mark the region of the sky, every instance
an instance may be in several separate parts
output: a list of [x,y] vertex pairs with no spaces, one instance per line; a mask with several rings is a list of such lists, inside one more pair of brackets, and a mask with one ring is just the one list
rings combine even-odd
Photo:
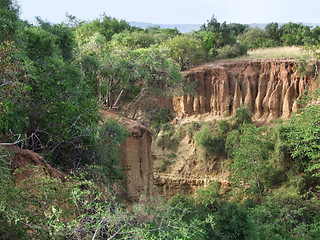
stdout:
[[103,14],[122,20],[160,24],[202,24],[207,22],[211,17],[214,14],[219,22],[236,23],[243,23],[247,24],[254,23],[268,23],[273,22],[284,23],[288,22],[307,23],[320,23],[320,0],[160,0],[156,1],[152,0],[53,0],[17,0],[21,12],[20,17],[31,22],[34,21],[34,16],[39,16],[44,20],[54,23],[59,23],[66,20],[66,13],[76,16],[78,19],[89,21],[98,18]]

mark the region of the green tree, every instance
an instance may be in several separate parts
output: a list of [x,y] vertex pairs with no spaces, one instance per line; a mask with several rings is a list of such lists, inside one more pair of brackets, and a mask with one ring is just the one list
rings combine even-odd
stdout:
[[63,59],[66,61],[70,61],[73,57],[74,48],[76,47],[75,36],[71,28],[68,27],[63,24],[55,24],[53,25],[48,22],[44,21],[38,17],[37,18],[38,23],[40,26],[40,28],[50,33],[54,36],[55,40],[55,45],[59,48],[60,52],[59,54],[62,55]]
[[214,36],[213,41],[213,46],[217,48],[220,48],[226,45],[232,45],[236,43],[236,37],[244,32],[248,27],[247,25],[234,23],[228,24],[226,22],[220,23],[218,21],[214,14],[211,19],[207,21],[207,24],[204,24],[201,28],[200,32],[205,31],[213,33]]
[[29,106],[30,115],[29,117],[30,121],[28,133],[30,137],[33,133],[37,133],[38,141],[30,141],[29,147],[37,151],[42,150],[52,153],[51,159],[57,164],[62,164],[68,166],[72,165],[75,158],[81,159],[81,152],[87,147],[81,143],[90,139],[95,130],[94,123],[98,125],[97,106],[97,102],[91,96],[79,70],[75,65],[65,63],[61,58],[55,57],[48,57],[43,62],[41,66],[35,67],[31,74],[33,78],[31,86],[32,86],[31,96],[32,102]]
[[84,79],[84,81],[90,90],[91,94],[97,98],[99,97],[99,77],[101,62],[99,58],[97,56],[93,55],[84,54],[80,56],[79,56],[77,60],[75,61],[76,65],[80,68]]
[[107,42],[111,41],[113,35],[125,31],[129,30],[130,31],[132,29],[130,25],[126,21],[122,20],[118,20],[109,16],[104,15],[101,19],[97,19],[91,22],[87,22],[81,23],[79,27],[77,28],[76,29],[76,36],[77,40],[80,45],[87,43],[88,36],[92,36],[96,33],[100,33],[104,37]]
[[201,42],[195,38],[186,35],[182,35],[180,36],[176,36],[175,38],[165,41],[162,45],[163,47],[168,49],[168,56],[174,60],[174,61],[180,65],[181,69],[181,70],[185,70],[191,67],[192,66],[204,61],[206,55]]
[[214,33],[213,33],[209,31],[201,31],[197,33],[197,37],[199,37],[200,38],[204,49],[207,54],[209,54],[210,50],[213,52],[215,51],[215,47],[214,40],[215,36]]
[[231,138],[227,139],[227,145],[230,150],[230,143],[234,144],[232,151],[232,154],[234,158],[232,165],[233,174],[232,175],[232,181],[241,188],[246,190],[248,193],[252,192],[262,194],[264,189],[264,185],[262,175],[265,168],[266,159],[267,159],[270,153],[265,146],[265,141],[263,136],[258,128],[251,124],[245,124],[240,127],[240,131],[236,132],[239,134],[238,136],[234,136],[235,132],[232,132]]
[[206,31],[217,32],[221,31],[220,30],[221,25],[217,20],[216,16],[213,14],[210,20],[207,20],[207,24],[202,25],[202,27],[201,28]]
[[[31,149],[43,152],[55,167],[58,165],[65,169],[69,169],[78,164],[79,166],[92,163],[93,159],[91,158],[93,146],[100,143],[97,138],[99,129],[98,100],[96,95],[92,94],[92,90],[96,89],[96,82],[92,72],[87,71],[99,68],[95,59],[90,58],[84,59],[83,63],[85,63],[81,71],[76,64],[70,62],[72,55],[74,45],[72,35],[66,27],[56,26],[52,26],[47,23],[42,23],[40,27],[34,27],[25,29],[23,36],[24,41],[23,48],[30,65],[28,71],[31,80],[30,103],[27,108],[29,113],[28,117],[29,123],[27,134],[28,140],[27,146]],[[64,40],[65,33],[71,36]],[[98,154],[100,158],[103,154]]]
[[19,7],[16,2],[15,0],[1,0],[0,5],[0,42],[7,40],[14,40],[15,38],[16,31],[19,25]]
[[24,30],[22,37],[23,38],[22,47],[27,57],[31,60],[40,64],[45,60],[45,58],[59,54],[59,49],[55,43],[55,38],[53,34],[45,30],[38,27],[32,27]]
[[317,180],[320,176],[320,129],[319,125],[320,121],[320,109],[319,105],[312,102],[316,99],[318,99],[319,94],[319,90],[318,88],[315,92],[310,92],[300,101],[300,105],[304,107],[300,109],[298,113],[290,119],[290,123],[287,127],[285,135],[289,146],[291,155],[294,161],[294,165],[296,165],[300,171],[304,171],[307,173],[312,174]]
[[259,239],[259,235],[257,234],[255,225],[253,220],[246,210],[240,205],[234,202],[230,203],[226,202],[220,205],[217,211],[214,215],[215,225],[212,235],[211,239],[241,239],[245,240],[250,239]]
[[136,108],[139,102],[147,96],[164,96],[164,94],[174,94],[175,88],[182,89],[183,84],[183,80],[178,67],[171,59],[167,58],[166,51],[160,50],[159,48],[153,47],[154,48],[140,49],[116,55],[112,54],[106,56],[102,66],[101,77],[101,83],[100,83],[103,102],[109,107],[118,107],[121,100],[127,96],[132,103],[128,105],[128,108]]
[[267,24],[265,28],[266,34],[268,38],[273,40],[275,43],[280,44],[281,31],[279,29],[279,24],[275,22],[274,22]]
[[296,23],[290,22],[285,24],[280,27],[281,37],[281,42],[285,45],[291,46],[294,45],[303,45],[306,40],[311,34],[310,28],[309,26],[305,26],[300,23]]
[[261,29],[257,28],[249,28],[248,30],[238,37],[238,41],[242,44],[246,46],[250,49],[254,49],[259,48],[276,46],[278,44],[270,37],[269,37],[267,32]]
[[9,133],[9,130],[16,134],[23,134],[28,124],[28,115],[26,110],[29,100],[30,85],[28,75],[19,53],[19,51],[13,42],[7,42],[0,43],[0,135]]

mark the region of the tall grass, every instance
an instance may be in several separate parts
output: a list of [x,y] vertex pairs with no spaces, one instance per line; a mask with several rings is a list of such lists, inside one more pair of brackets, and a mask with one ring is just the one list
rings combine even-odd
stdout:
[[312,56],[299,47],[295,47],[295,46],[290,47],[286,46],[288,47],[283,47],[263,48],[251,50],[248,51],[248,55],[247,55],[242,58],[256,59],[263,58],[261,59],[272,58],[297,58],[302,59],[300,58],[306,59],[310,59],[311,57]]

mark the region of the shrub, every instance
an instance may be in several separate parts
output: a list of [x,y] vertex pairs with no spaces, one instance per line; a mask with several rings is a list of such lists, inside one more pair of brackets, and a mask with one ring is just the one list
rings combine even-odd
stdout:
[[124,126],[115,119],[110,119],[104,124],[100,130],[99,136],[101,140],[101,144],[96,144],[100,149],[102,146],[103,150],[99,152],[104,155],[96,159],[91,160],[101,169],[103,175],[105,175],[105,181],[113,182],[123,177],[122,173],[119,167],[119,155],[121,152],[121,145],[126,139],[128,135],[128,132]]
[[169,160],[165,159],[164,159],[161,166],[157,167],[157,169],[161,171],[165,171],[167,169],[168,165],[172,164],[171,163]]
[[268,37],[266,31],[263,30],[258,28],[253,28],[249,29],[243,34],[238,37],[238,41],[242,44],[246,46],[247,48],[252,49],[260,48],[277,46],[278,44],[277,42],[269,38]]
[[317,71],[315,67],[315,65],[312,65],[309,63],[304,59],[300,59],[298,63],[297,69],[297,73],[298,73],[300,77],[304,77],[305,75],[309,76],[307,75],[316,75]]
[[227,133],[230,129],[230,125],[228,121],[226,120],[221,120],[216,122],[217,128],[218,133],[223,134]]
[[240,131],[238,130],[232,130],[232,131],[228,133],[226,140],[225,146],[225,150],[228,155],[228,156],[232,156],[235,148],[236,150],[239,146],[240,142]]
[[247,53],[247,49],[243,45],[235,44],[233,45],[227,45],[219,49],[217,49],[217,58],[222,58],[220,59],[229,58],[234,58],[243,55]]
[[194,135],[194,139],[196,143],[205,149],[210,155],[214,155],[219,153],[219,152],[223,150],[224,144],[224,140],[222,136],[214,133],[214,131],[207,126],[205,126],[201,128],[201,130]]
[[173,138],[178,140],[179,141],[185,137],[186,136],[186,132],[185,125],[181,125],[175,130],[177,131],[173,134]]
[[202,125],[200,124],[202,123],[196,122],[192,122],[188,127],[188,135],[191,139],[193,137],[194,133],[194,132],[199,131]]
[[243,124],[251,124],[252,122],[252,115],[253,115],[250,111],[249,107],[247,105],[243,104],[236,110],[236,111],[233,117],[234,122],[233,127],[236,128],[237,128]]
[[153,239],[186,239],[190,237],[194,239],[204,239],[203,223],[198,218],[193,216],[186,207],[180,204],[172,205],[165,203],[160,198],[154,199],[150,198],[146,199],[141,198],[139,204],[134,204],[131,211],[122,206],[111,189],[103,190],[103,186],[98,186],[93,181],[87,179],[83,173],[78,177],[71,177],[63,183],[42,173],[39,168],[34,168],[34,175],[24,180],[19,186],[15,186],[12,179],[6,182],[0,181],[3,186],[0,191],[0,237],[4,239],[106,239]]
[[215,181],[210,183],[205,187],[203,188],[199,188],[196,192],[196,200],[202,204],[207,206],[212,205],[218,200],[219,195],[219,191],[221,187],[221,183]]
[[319,200],[313,199],[305,199],[301,194],[300,196],[299,191],[295,186],[286,187],[284,186],[272,191],[266,198],[262,205],[255,206],[250,210],[253,217],[254,218],[261,235],[261,239],[318,239],[317,233],[319,233],[319,217],[317,213],[319,212]]
[[174,137],[175,133],[174,132],[174,128],[172,125],[168,124],[163,124],[162,127],[163,132],[159,139],[158,146],[162,147],[163,149],[167,149],[171,150],[175,152],[176,151],[179,144],[179,143],[178,139]]
[[229,203],[225,201],[218,209],[214,216],[215,223],[212,239],[241,239],[245,240],[252,239],[259,239],[254,222],[250,215],[248,211],[238,204],[234,202]]

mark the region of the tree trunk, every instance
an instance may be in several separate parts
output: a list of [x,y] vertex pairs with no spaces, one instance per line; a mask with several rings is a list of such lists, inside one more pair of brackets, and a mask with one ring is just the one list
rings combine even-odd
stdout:
[[125,111],[125,114],[127,114],[127,113],[131,107],[137,104],[141,99],[143,97],[146,90],[147,89],[143,88],[140,93],[139,93],[135,99],[135,100],[132,101],[127,107]]
[[127,86],[121,90],[117,98],[112,106],[112,108],[119,108],[119,105],[120,101],[124,94],[127,88]]

